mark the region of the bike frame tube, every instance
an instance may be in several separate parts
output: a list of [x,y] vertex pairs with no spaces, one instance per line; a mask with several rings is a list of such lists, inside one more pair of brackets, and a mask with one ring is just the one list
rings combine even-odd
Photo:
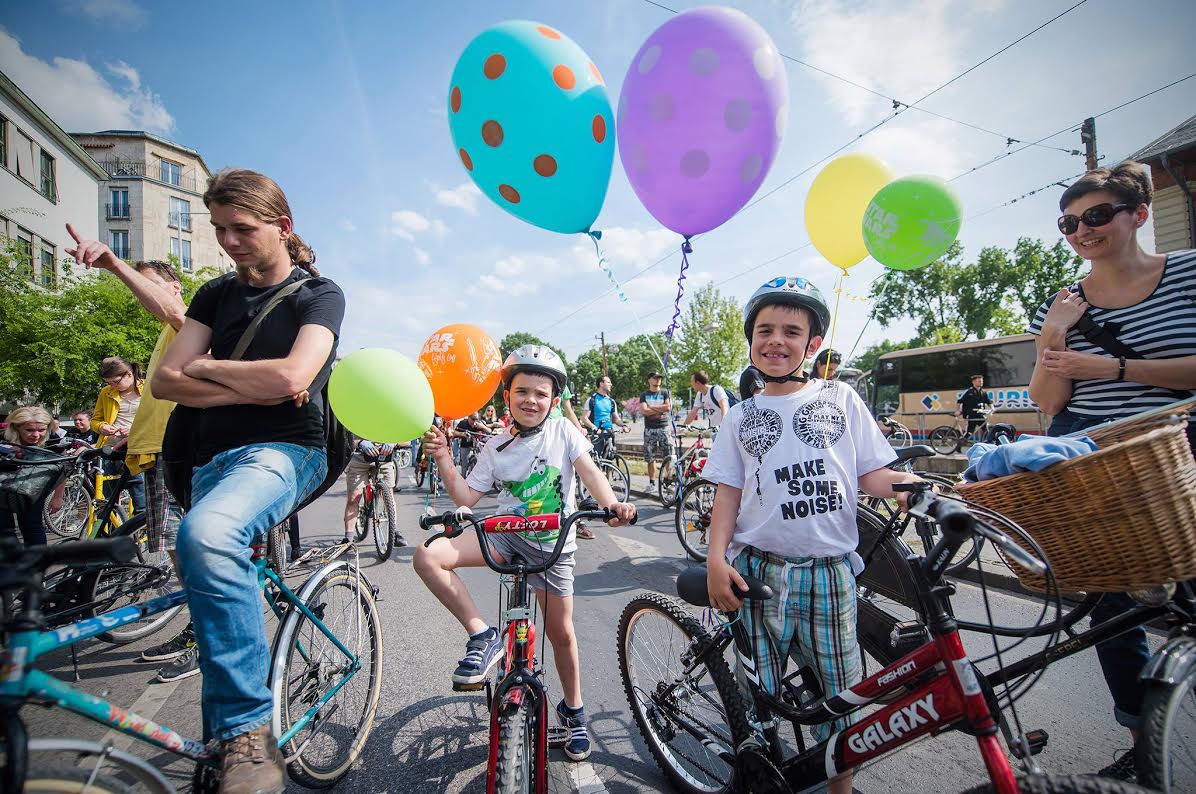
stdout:
[[[130,605],[101,615],[47,631],[26,631],[13,634],[12,652],[24,648],[29,655],[26,663],[31,663],[39,657],[56,649],[88,639],[139,620],[147,616],[163,612],[186,603],[188,594],[181,590],[149,600],[143,604]],[[3,693],[3,683],[0,681],[0,693]]]

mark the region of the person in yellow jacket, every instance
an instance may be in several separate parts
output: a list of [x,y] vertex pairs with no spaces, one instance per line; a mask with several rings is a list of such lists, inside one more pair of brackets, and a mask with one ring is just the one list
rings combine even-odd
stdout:
[[[107,449],[119,449],[124,447],[141,403],[144,382],[139,364],[117,356],[104,358],[99,367],[99,375],[106,385],[101,389],[92,414],[91,427],[98,435],[96,446]],[[128,483],[128,491],[132,497],[134,513],[144,512],[145,506],[144,478],[139,475]],[[103,461],[105,473],[114,474],[119,467],[108,461]]]
[[[158,260],[140,261],[131,266],[118,258],[100,242],[82,240],[68,224],[68,231],[78,244],[75,257],[93,267],[108,271],[121,280],[137,298],[144,308],[158,319],[162,327],[149,362],[146,379],[140,388],[140,406],[127,433],[126,464],[132,473],[145,476],[147,534],[153,551],[168,550],[177,567],[174,548],[183,511],[168,493],[163,475],[156,465],[161,451],[166,424],[176,403],[153,396],[153,382],[159,363],[185,320],[186,306],[182,298],[182,278],[172,265]],[[142,661],[171,662],[158,671],[158,680],[172,681],[198,674],[199,668],[193,628],[190,621],[177,635],[143,652]],[[96,422],[96,418],[111,417],[114,403],[101,392],[92,426],[99,432],[105,432]],[[100,403],[104,403],[104,413],[100,414]]]

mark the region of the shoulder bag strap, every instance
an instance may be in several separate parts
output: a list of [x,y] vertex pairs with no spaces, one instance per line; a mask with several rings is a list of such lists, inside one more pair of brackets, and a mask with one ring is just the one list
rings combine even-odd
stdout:
[[258,328],[269,313],[287,297],[296,292],[303,286],[308,279],[304,278],[282,287],[258,313],[240,337],[228,360],[239,360],[246,351]]

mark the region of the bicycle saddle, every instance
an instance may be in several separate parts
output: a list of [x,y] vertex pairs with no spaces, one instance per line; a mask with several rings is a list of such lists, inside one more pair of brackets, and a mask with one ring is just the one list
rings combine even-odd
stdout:
[[935,449],[927,445],[918,445],[896,450],[897,460],[893,465],[897,465],[905,463],[912,460],[924,457],[932,457],[938,454]]
[[[678,576],[676,587],[678,594],[686,602],[695,606],[706,607],[710,606],[707,584],[707,569],[705,565],[696,565],[688,568]],[[772,598],[774,594],[773,590],[760,579],[750,576],[743,576],[749,590],[745,593],[739,592],[740,597],[758,600],[767,600]]]

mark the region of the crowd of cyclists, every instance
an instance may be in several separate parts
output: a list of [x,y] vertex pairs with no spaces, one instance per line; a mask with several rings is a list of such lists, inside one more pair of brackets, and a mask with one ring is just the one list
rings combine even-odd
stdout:
[[[236,269],[209,282],[184,306],[178,273],[164,261],[125,263],[101,242],[75,237],[74,258],[120,279],[162,326],[147,369],[116,355],[97,363],[97,402],[64,427],[42,406],[19,406],[6,417],[6,455],[30,446],[69,450],[90,445],[124,451],[134,511],[146,513],[149,543],[168,550],[189,593],[190,620],[177,634],[142,654],[145,661],[168,662],[158,675],[164,682],[201,673],[204,739],[220,744],[224,792],[282,791],[285,768],[270,726],[271,694],[262,675],[268,645],[254,570],[245,551],[271,527],[290,521],[292,551],[300,551],[295,512],[338,478],[326,440],[324,387],[335,358],[346,301],[339,287],[315,268],[315,254],[295,232],[286,196],[272,179],[256,172],[230,168],[214,175],[203,197],[220,243]],[[858,394],[834,380],[842,356],[821,346],[831,320],[827,301],[807,279],[791,275],[766,282],[747,301],[742,315],[751,364],[733,393],[699,370],[690,374],[694,395],[681,424],[703,417],[719,432],[703,476],[718,486],[711,521],[707,574],[711,605],[740,616],[754,646],[759,686],[778,694],[788,655],[813,668],[825,693],[837,692],[861,680],[860,651],[855,639],[855,576],[860,573],[853,497],[858,491],[906,505],[906,485],[922,478],[889,468],[894,452]],[[1136,243],[1152,197],[1139,165],[1091,172],[1064,192],[1058,226],[1074,249],[1092,264],[1091,274],[1044,303],[1031,324],[1041,352],[1030,393],[1056,416],[1056,434],[1153,406],[1162,398],[1196,390],[1196,252],[1148,255]],[[502,366],[502,413],[492,405],[454,422],[440,420],[410,446],[412,465],[434,460],[451,501],[467,508],[497,490],[500,510],[526,514],[573,512],[576,477],[618,526],[635,519],[635,507],[618,500],[588,454],[628,425],[603,374],[577,412],[561,359],[549,348],[530,344],[511,352]],[[467,534],[417,549],[413,569],[467,634],[465,653],[451,676],[456,686],[485,680],[505,652],[504,639],[482,617],[456,570],[483,564],[477,538]],[[569,733],[565,754],[576,761],[590,755],[578,638],[573,627],[573,573],[578,547],[570,538],[559,561],[536,579],[562,688],[556,714]],[[1144,660],[1145,634],[1132,632],[1098,649],[1120,724],[1136,732],[1141,699],[1134,682]],[[1085,313],[1132,329],[1135,315],[1167,309],[1181,325],[1151,337],[1141,356],[1113,355],[1072,329]],[[638,401],[650,488],[673,449],[674,404],[659,372],[651,372]],[[355,438],[346,476],[345,537],[352,537],[370,464],[381,461],[385,485],[399,487],[394,445]],[[61,485],[30,511],[0,514],[0,530],[18,530],[27,545],[46,543],[44,514],[60,507]],[[189,494],[167,480],[169,422],[191,419]],[[507,557],[552,549],[558,536],[551,531],[503,534],[496,549]],[[785,603],[769,612],[743,604],[747,576],[769,583]],[[959,406],[970,427],[989,401],[978,374]],[[1132,780],[1133,757],[1127,754],[1100,773]],[[850,770],[829,780],[830,792],[851,792]],[[852,724],[847,716],[816,728],[819,736]],[[1112,593],[1102,609],[1115,612],[1127,596]],[[575,538],[594,538],[593,528],[578,525]]]

